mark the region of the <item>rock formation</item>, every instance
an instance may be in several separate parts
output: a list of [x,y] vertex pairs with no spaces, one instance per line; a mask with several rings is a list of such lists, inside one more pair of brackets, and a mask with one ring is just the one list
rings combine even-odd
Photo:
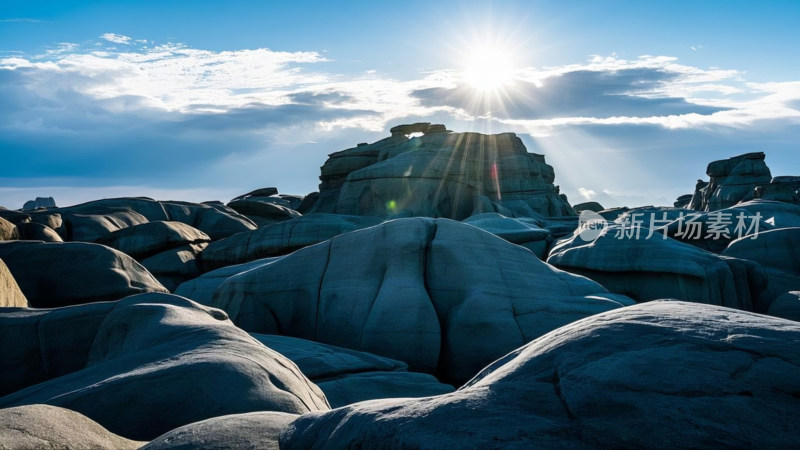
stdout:
[[[513,133],[486,135],[475,133],[450,133],[444,126],[423,123],[392,128],[392,137],[331,154],[321,169],[320,198],[311,211],[318,212],[385,217],[421,216],[450,218],[460,220],[477,213],[496,212],[506,215],[535,216],[559,216],[576,214],[554,184],[554,169],[546,164],[542,155],[528,153],[522,141]],[[409,138],[412,133],[426,134]]]
[[727,159],[711,162],[708,166],[706,172],[711,181],[705,187],[700,179],[690,204],[690,208],[705,211],[714,211],[732,206],[741,201],[753,199],[755,188],[760,185],[770,183],[772,178],[770,171],[765,162],[765,155],[762,151],[745,154]]
[[247,449],[258,450],[279,450],[279,434],[299,416],[293,414],[269,411],[259,411],[246,413],[225,415],[196,422],[177,428],[153,440],[140,450],[192,450],[196,449],[213,450]]
[[26,202],[23,206],[22,211],[28,211],[35,210],[45,208],[55,208],[56,206],[55,200],[51,197],[38,197],[34,200],[31,200]]
[[150,292],[168,292],[140,263],[129,256],[117,250],[98,244],[78,242],[56,243],[45,243],[34,241],[0,241],[0,258],[5,262],[27,299],[30,306],[36,308],[58,307],[99,301],[116,300],[129,295]]
[[202,268],[207,271],[234,264],[238,264],[262,258],[287,254],[306,246],[318,243],[344,233],[379,224],[383,220],[373,217],[351,216],[332,214],[322,214],[314,213],[246,232],[239,233],[228,238],[212,243],[206,248],[201,257]]
[[5,263],[0,258],[0,308],[7,307],[28,307],[28,303],[26,298]]
[[408,365],[404,362],[371,354],[287,336],[258,334],[252,334],[259,342],[283,355],[295,363],[304,375],[317,385],[323,392],[331,407],[334,408],[361,401],[385,398],[422,397],[447,393],[454,391],[452,386],[441,383],[432,375],[408,371]]
[[388,448],[647,448],[660,449],[697,448],[798,448],[800,436],[795,430],[800,408],[800,323],[713,306],[671,301],[658,301],[610,311],[561,327],[500,359],[455,393],[428,398],[374,401],[355,404],[327,412],[305,414],[290,424],[281,437],[281,450],[343,448],[377,449]]
[[17,309],[0,311],[0,408],[34,404],[49,404],[80,412],[112,432],[130,439],[149,440],[179,426],[220,415],[253,411],[276,411],[296,414],[329,408],[323,394],[289,360],[262,345],[230,322],[222,311],[204,307],[181,297],[165,294],[146,294],[128,297],[122,300],[46,310]]
[[529,251],[474,227],[444,219],[414,218],[393,220],[374,227],[345,234],[235,275],[221,283],[208,304],[226,310],[237,325],[250,332],[289,335],[397,359],[408,363],[411,370],[437,374],[440,379],[458,384],[467,380],[485,365],[509,351],[551,330],[586,316],[632,303],[630,299],[610,294],[601,286],[587,279],[560,271],[544,263]]
[[141,447],[144,443],[123,438],[110,432],[97,423],[77,412],[68,409],[47,405],[36,404],[0,409],[0,448],[7,449],[100,449],[133,450]]
[[735,258],[745,258],[758,263],[765,269],[767,276],[767,282],[766,289],[755,299],[758,303],[756,311],[765,312],[778,297],[791,291],[800,291],[800,228],[782,228],[760,232],[756,235],[735,240],[723,251],[722,255]]
[[632,224],[609,223],[593,233],[588,230],[579,229],[570,237],[557,242],[551,251],[547,261],[556,267],[589,277],[613,292],[626,295],[638,301],[668,298],[725,306],[750,311],[754,309],[754,302],[766,286],[766,275],[759,265],[750,261],[723,257],[671,239],[645,226],[636,227]]

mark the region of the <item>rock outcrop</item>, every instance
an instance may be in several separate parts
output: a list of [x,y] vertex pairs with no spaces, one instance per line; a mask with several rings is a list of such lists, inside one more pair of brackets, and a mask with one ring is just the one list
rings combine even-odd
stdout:
[[[321,170],[320,198],[310,212],[319,212],[384,217],[428,216],[461,220],[477,213],[496,212],[506,215],[534,216],[538,215],[553,216],[576,215],[555,184],[553,167],[546,164],[542,155],[528,153],[522,141],[513,133],[486,135],[475,133],[451,133],[442,126],[423,123],[392,128],[392,137],[331,154]],[[406,135],[414,133],[427,133],[411,138]]]
[[123,438],[110,432],[97,423],[77,412],[68,409],[47,405],[36,404],[0,409],[0,448],[5,449],[100,449],[133,450],[141,447],[144,443]]
[[189,424],[175,429],[153,440],[140,450],[193,450],[197,449],[212,450],[247,449],[254,450],[279,450],[279,437],[281,432],[299,416],[280,412],[265,411],[220,416]]
[[448,393],[454,391],[453,386],[441,383],[432,375],[408,371],[408,366],[403,362],[368,353],[286,336],[258,334],[251,335],[271,349],[285,356],[296,364],[303,374],[318,386],[324,393],[331,407],[334,408],[361,401],[384,398],[423,397]]
[[754,152],[733,157],[728,159],[711,162],[708,166],[706,172],[710,179],[709,185],[704,185],[700,179],[690,205],[691,209],[706,211],[713,211],[730,207],[739,202],[749,200],[754,197],[754,191],[757,186],[770,183],[772,179],[770,171],[765,162],[765,154],[761,152]]
[[29,306],[36,308],[58,307],[100,301],[115,300],[134,294],[152,292],[168,292],[140,263],[129,256],[117,250],[98,244],[77,242],[57,243],[45,243],[34,241],[0,241],[0,258],[5,262],[28,301]]
[[324,395],[289,360],[262,345],[230,322],[222,311],[205,307],[181,297],[165,294],[146,294],[128,297],[122,300],[46,310],[5,309],[0,314],[0,407],[46,404],[67,408],[81,413],[116,434],[130,439],[149,440],[179,426],[221,415],[254,411],[276,411],[296,414],[328,408]]
[[607,312],[562,327],[501,358],[456,393],[420,399],[382,400],[359,403],[323,413],[309,413],[292,422],[281,436],[281,450],[349,448],[484,448],[488,449],[567,448],[798,448],[800,435],[794,431],[800,410],[800,323],[718,307],[673,301],[657,301]]
[[721,255],[737,258],[746,259],[757,262],[765,269],[767,276],[767,283],[766,288],[757,298],[756,311],[765,312],[778,297],[791,291],[800,291],[800,228],[782,228],[762,232],[751,236],[735,240],[723,251]]
[[224,205],[211,203],[202,204],[174,201],[156,201],[150,198],[140,197],[135,198],[129,197],[98,200],[64,208],[54,208],[39,212],[31,212],[29,217],[45,216],[49,217],[55,214],[60,215],[61,227],[55,230],[66,241],[74,241],[93,242],[104,237],[109,233],[132,226],[158,221],[174,221],[184,223],[200,230],[208,235],[213,241],[241,232],[257,228],[250,220]]
[[557,242],[552,249],[547,261],[556,267],[589,277],[613,292],[626,295],[640,302],[662,298],[669,298],[730,307],[750,311],[754,309],[754,302],[766,286],[766,275],[759,265],[750,261],[723,257],[671,239],[645,226],[636,227],[632,224],[608,223],[598,230],[579,229],[570,237]]
[[24,211],[28,211],[40,209],[45,208],[56,208],[56,203],[53,197],[36,197],[36,199],[25,202],[22,209]]
[[374,227],[341,235],[316,245],[304,248],[268,264],[254,267],[224,281],[215,292],[209,305],[226,310],[237,325],[250,332],[287,335],[381,355],[408,363],[411,370],[435,374],[447,382],[462,383],[487,364],[507,352],[553,329],[589,315],[633,303],[630,299],[608,293],[603,287],[585,278],[560,271],[544,263],[529,251],[469,225],[444,219],[415,218],[393,220]]
[[5,307],[27,307],[29,306],[26,298],[5,263],[0,258],[0,308]]
[[207,271],[230,265],[243,263],[263,258],[287,254],[304,247],[324,241],[341,234],[376,225],[382,222],[380,218],[314,213],[251,231],[239,233],[228,238],[211,243],[205,250],[200,258],[203,269]]

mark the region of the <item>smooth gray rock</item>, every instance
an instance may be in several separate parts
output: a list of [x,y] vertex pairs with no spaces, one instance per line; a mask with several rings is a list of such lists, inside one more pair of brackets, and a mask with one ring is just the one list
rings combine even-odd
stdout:
[[28,303],[26,298],[5,263],[0,258],[0,308],[5,307],[28,307]]
[[289,220],[301,216],[301,214],[290,207],[290,202],[284,200],[279,197],[249,197],[231,201],[227,206],[248,218],[261,227]]
[[324,241],[340,234],[376,225],[382,222],[380,218],[329,214],[309,214],[304,216],[251,231],[237,234],[226,239],[211,243],[205,250],[200,258],[203,269],[207,271],[230,265],[243,263],[263,258],[284,255],[304,247]]
[[[513,133],[487,135],[476,133],[449,133],[441,126],[438,130],[410,139],[405,130],[392,133],[392,137],[331,154],[321,169],[320,197],[312,212],[375,216],[384,218],[417,216],[442,217],[461,220],[475,214],[490,212],[528,216],[538,214],[549,216],[576,215],[554,184],[554,169],[545,163],[543,155],[528,153],[522,141]],[[415,123],[410,129],[420,129]],[[433,125],[424,125],[429,131]]]
[[231,277],[258,267],[272,263],[281,259],[283,257],[275,257],[271,258],[265,258],[245,263],[228,266],[208,272],[198,277],[180,284],[174,291],[175,295],[180,295],[198,302],[202,304],[211,304],[215,293],[224,282]]
[[610,223],[593,235],[586,235],[580,228],[570,237],[558,241],[552,249],[547,261],[557,267],[589,277],[614,292],[626,295],[640,302],[662,298],[673,298],[694,302],[725,306],[749,311],[753,310],[754,302],[766,286],[766,274],[760,266],[750,261],[720,256],[664,236],[645,227],[624,226],[618,223]]
[[456,393],[420,399],[380,400],[358,403],[324,413],[309,413],[298,418],[281,434],[281,450],[350,448],[373,449],[400,448],[434,449],[439,448],[522,449],[534,448],[795,448],[800,446],[800,434],[795,432],[800,406],[800,323],[714,306],[672,301],[657,301],[607,312],[564,326],[499,359]]
[[129,197],[98,200],[73,206],[48,210],[50,214],[59,213],[64,223],[63,239],[69,241],[94,242],[112,232],[135,225],[159,221],[177,221],[191,226],[205,233],[214,241],[241,232],[257,228],[249,219],[222,205],[202,204],[172,201],[158,201],[143,197]]
[[112,232],[97,240],[97,242],[121,251],[139,260],[152,256],[161,252],[190,244],[208,243],[211,239],[207,234],[185,223],[173,221],[154,221],[148,223],[132,226]]
[[790,291],[779,296],[772,302],[767,312],[767,314],[774,316],[796,321],[800,321],[800,291]]
[[334,408],[361,401],[383,398],[412,397],[422,397],[452,392],[454,388],[450,385],[441,383],[432,375],[407,371],[408,366],[403,362],[371,354],[287,336],[258,334],[251,335],[268,347],[282,354],[295,363],[303,373],[323,391],[330,405]]
[[193,423],[177,428],[153,440],[140,450],[192,450],[196,449],[213,450],[240,449],[261,450],[279,450],[278,439],[281,432],[292,422],[296,419],[297,415],[280,412],[266,411],[227,415],[216,417]]
[[63,240],[59,234],[49,227],[37,222],[26,222],[16,225],[19,235],[19,239],[24,240],[34,240],[46,242],[63,242]]
[[510,218],[494,213],[485,213],[472,216],[462,221],[462,222],[476,227],[493,234],[507,241],[529,249],[541,259],[546,259],[548,247],[552,243],[553,239],[548,229],[542,227],[542,221],[530,218]]
[[722,255],[736,258],[746,259],[757,262],[765,269],[767,276],[767,287],[759,296],[756,311],[762,312],[767,311],[774,300],[780,296],[790,291],[800,291],[800,228],[783,228],[766,231],[733,241],[722,253]]
[[5,262],[31,306],[35,308],[55,307],[100,301],[114,300],[130,295],[148,292],[168,292],[140,263],[129,256],[117,250],[98,244],[76,242],[54,243],[44,243],[36,241],[0,241],[0,256]]
[[557,327],[592,314],[619,307],[632,300],[611,294],[595,282],[556,269],[541,261],[529,251],[474,227],[450,220],[414,218],[393,220],[374,227],[340,235],[328,241],[296,251],[280,260],[231,277],[219,287],[208,304],[226,310],[237,325],[250,332],[287,335],[380,355],[407,362],[411,370],[437,374],[440,379],[457,384],[465,381],[485,365],[503,354]]
[[110,432],[95,422],[79,413],[63,408],[47,405],[36,404],[0,409],[0,448],[5,449],[114,449],[119,450],[140,448],[145,442],[128,440]]
[[45,403],[78,411],[112,432],[130,439],[149,440],[179,426],[220,415],[256,411],[278,411],[296,414],[328,408],[324,395],[286,358],[262,345],[230,322],[224,312],[203,306],[178,296],[163,294],[144,294],[117,301],[46,310],[11,309],[0,312],[0,385],[5,396],[0,398],[0,407]]
[[5,219],[0,216],[0,240],[15,240],[19,239],[18,231],[16,225]]
[[141,264],[167,289],[172,293],[181,284],[185,282],[196,278],[202,274],[198,261],[199,256],[208,244],[204,242],[193,243],[159,253],[148,258],[141,260]]

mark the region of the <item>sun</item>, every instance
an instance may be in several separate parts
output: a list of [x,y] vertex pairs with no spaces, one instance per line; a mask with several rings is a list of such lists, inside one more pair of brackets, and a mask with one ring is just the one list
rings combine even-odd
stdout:
[[486,91],[492,91],[500,89],[514,79],[515,69],[510,52],[498,46],[483,45],[471,48],[467,55],[466,66],[462,73],[463,80],[477,90]]

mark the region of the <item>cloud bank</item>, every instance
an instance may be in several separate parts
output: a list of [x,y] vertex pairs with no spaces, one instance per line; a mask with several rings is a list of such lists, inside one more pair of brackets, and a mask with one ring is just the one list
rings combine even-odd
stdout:
[[[372,70],[357,74],[330,73],[328,57],[314,51],[284,52],[265,48],[222,51],[195,49],[179,43],[162,44],[108,32],[92,43],[62,43],[40,55],[17,55],[0,59],[0,142],[6,162],[0,176],[0,186],[14,187],[35,182],[108,183],[201,189],[214,182],[230,190],[271,184],[309,191],[315,188],[315,171],[327,154],[366,139],[382,137],[390,126],[413,119],[444,122],[453,130],[526,132],[535,138],[531,150],[546,152],[551,163],[570,150],[566,147],[593,145],[608,151],[616,145],[630,153],[637,142],[653,146],[653,139],[676,142],[731,143],[730,133],[752,137],[741,142],[757,142],[768,132],[779,140],[800,122],[800,82],[751,83],[738,70],[704,69],[679,64],[676,58],[645,56],[630,61],[615,57],[593,57],[584,63],[548,68],[518,68],[511,83],[491,95],[474,91],[456,70],[439,70],[403,80]],[[279,163],[309,166],[310,177],[302,182],[290,179]],[[573,188],[577,198],[590,198],[607,187],[576,182]],[[559,175],[569,168],[555,167]],[[254,170],[254,160],[264,166]]]

